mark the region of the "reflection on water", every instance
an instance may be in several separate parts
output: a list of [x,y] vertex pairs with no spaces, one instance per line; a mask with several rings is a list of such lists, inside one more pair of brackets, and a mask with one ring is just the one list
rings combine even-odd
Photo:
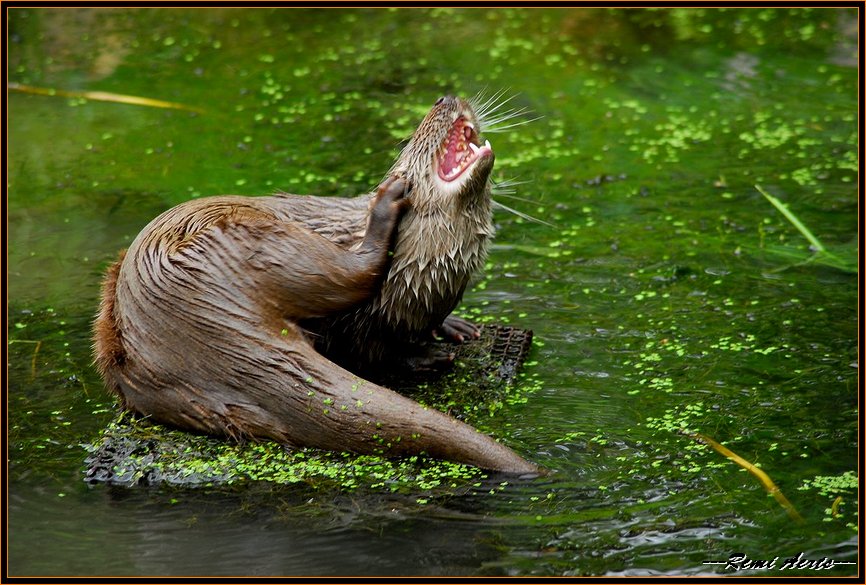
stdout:
[[[185,103],[203,114],[10,92],[9,241],[10,570],[11,574],[208,575],[528,574],[693,575],[723,571],[703,562],[741,551],[755,558],[795,555],[856,559],[857,497],[839,478],[857,468],[857,283],[852,271],[814,259],[803,236],[754,189],[757,183],[785,202],[831,252],[844,259],[857,253],[856,12],[836,9],[522,10],[103,10],[10,10],[9,81],[46,88],[112,92]],[[371,488],[348,492],[304,486],[182,490],[113,489],[82,482],[83,448],[112,417],[113,408],[90,364],[89,330],[102,270],[155,214],[186,199],[217,193],[265,194],[277,191],[342,195],[366,192],[385,174],[401,142],[439,94],[471,95],[483,88],[515,91],[514,107],[527,107],[542,119],[490,139],[497,153],[496,178],[528,180],[507,203],[555,228],[497,213],[497,240],[484,283],[466,295],[465,308],[536,332],[532,372],[541,385],[523,404],[508,405],[484,424],[554,473],[530,482],[498,477],[450,492],[392,495]],[[709,435],[768,472],[807,521],[796,526],[750,474],[681,433],[685,427]],[[798,490],[816,477],[836,491]],[[852,566],[839,566],[826,574],[850,575]]]
[[[322,498],[314,494],[272,493],[259,497],[247,493],[242,495],[181,493],[153,497],[141,491],[117,492],[98,489],[78,496],[87,507],[77,507],[71,515],[63,502],[55,499],[48,509],[36,505],[33,498],[16,498],[11,510],[31,530],[40,531],[44,544],[58,551],[48,557],[34,548],[13,545],[14,555],[23,566],[39,567],[41,573],[100,574],[191,575],[218,574],[281,575],[304,574],[318,575],[389,574],[468,574],[499,555],[492,537],[496,522],[485,522],[482,515],[432,510],[421,513],[406,507],[407,502],[394,499],[389,501],[374,497],[359,501],[341,497]],[[101,557],[99,567],[93,567],[93,550],[111,543],[110,555]],[[23,542],[13,529],[12,543]]]
[[[634,504],[633,496],[599,498],[593,490],[570,485],[562,488],[573,517],[559,519],[560,530],[543,543],[533,543],[535,530],[516,517],[488,516],[491,508],[503,513],[514,506],[513,502],[463,499],[453,505],[417,510],[404,498],[320,496],[296,493],[239,494],[182,492],[155,495],[142,491],[92,489],[75,495],[83,505],[70,510],[63,498],[50,498],[50,507],[32,497],[14,497],[10,511],[30,530],[39,531],[43,545],[57,551],[48,557],[24,542],[12,529],[12,552],[23,566],[38,567],[42,574],[185,575],[219,574],[280,575],[426,574],[437,575],[480,573],[490,575],[538,572],[546,568],[561,572],[579,562],[582,572],[643,571],[641,563],[651,562],[649,568],[667,564],[669,572],[700,573],[701,542],[726,540],[726,529],[741,522],[730,513],[698,527],[665,515],[663,504],[669,488],[646,490],[646,514],[625,514],[613,506]],[[100,556],[98,568],[93,566],[93,551],[111,544],[110,555]],[[516,544],[542,546],[532,555]]]

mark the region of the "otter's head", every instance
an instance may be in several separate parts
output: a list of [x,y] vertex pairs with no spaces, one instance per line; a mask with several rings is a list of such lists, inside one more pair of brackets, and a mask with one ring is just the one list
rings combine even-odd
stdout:
[[413,187],[409,197],[413,211],[422,214],[474,203],[479,198],[489,198],[488,179],[494,163],[494,155],[489,142],[480,140],[481,123],[471,103],[458,97],[446,96],[438,99],[416,130],[393,167],[391,173],[401,174],[407,178]]

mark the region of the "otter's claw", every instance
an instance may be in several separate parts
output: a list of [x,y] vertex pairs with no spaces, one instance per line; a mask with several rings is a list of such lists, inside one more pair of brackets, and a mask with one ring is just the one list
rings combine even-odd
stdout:
[[448,315],[441,326],[433,330],[434,337],[440,337],[452,342],[462,343],[470,339],[476,339],[480,338],[480,330],[477,326],[470,322],[452,315]]
[[391,175],[378,186],[377,190],[372,203],[374,210],[384,201],[391,202],[400,201],[404,201],[411,190],[411,185],[404,177],[397,175]]

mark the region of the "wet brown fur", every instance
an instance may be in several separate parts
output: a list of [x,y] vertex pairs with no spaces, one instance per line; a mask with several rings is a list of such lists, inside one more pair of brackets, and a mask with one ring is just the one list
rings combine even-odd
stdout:
[[126,255],[126,249],[120,251],[118,259],[106,271],[101,288],[101,298],[99,312],[94,322],[95,356],[95,363],[99,372],[112,391],[119,394],[119,389],[109,374],[114,369],[123,367],[126,357],[121,337],[120,329],[115,314],[116,287],[121,265]]

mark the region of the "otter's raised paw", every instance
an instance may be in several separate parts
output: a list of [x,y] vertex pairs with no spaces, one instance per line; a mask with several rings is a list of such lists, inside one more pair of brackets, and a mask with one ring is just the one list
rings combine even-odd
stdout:
[[448,341],[462,343],[468,340],[480,338],[480,330],[477,326],[470,322],[452,315],[448,315],[441,326],[433,330],[434,337],[439,338],[443,338]]
[[406,196],[411,190],[410,183],[400,176],[389,176],[377,189],[376,193],[371,202],[371,208],[365,238],[364,247],[373,248],[384,245],[388,245],[391,241],[398,223],[409,203]]
[[376,193],[371,203],[372,207],[371,216],[375,221],[380,221],[387,218],[390,215],[399,214],[408,204],[406,197],[411,190],[411,185],[403,176],[391,175],[377,187]]

